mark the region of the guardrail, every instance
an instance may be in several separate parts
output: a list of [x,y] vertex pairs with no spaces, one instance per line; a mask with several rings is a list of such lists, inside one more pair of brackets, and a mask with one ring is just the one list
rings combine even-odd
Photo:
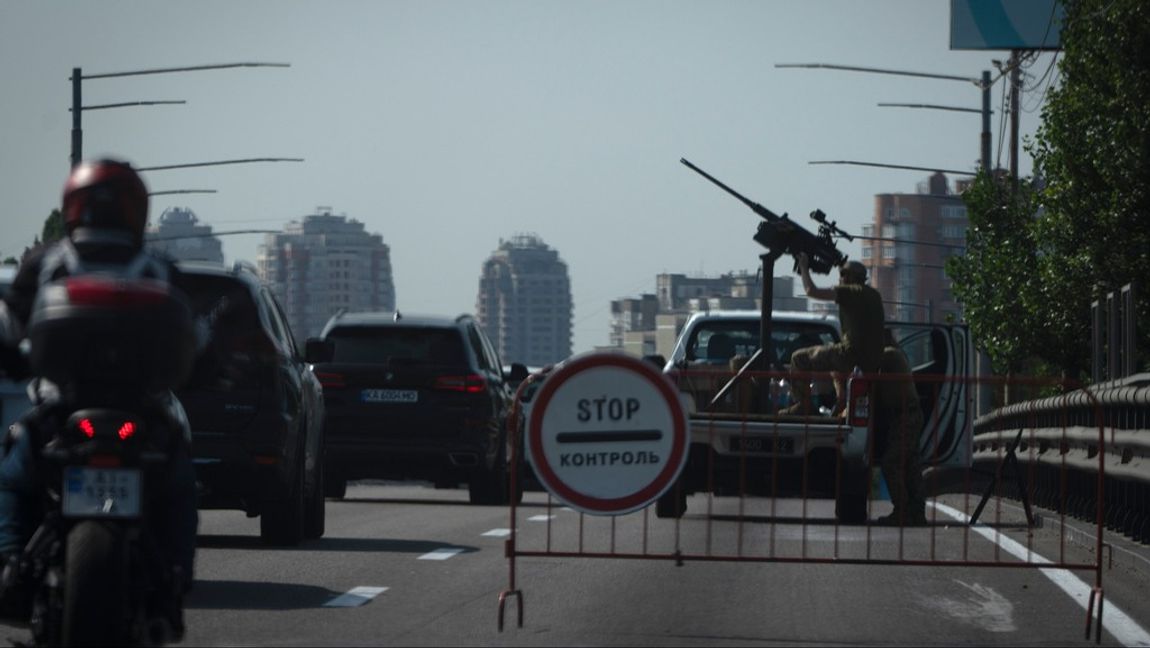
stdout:
[[[1150,374],[1142,373],[1123,379],[1097,384],[1060,395],[1021,402],[997,409],[975,421],[973,443],[973,463],[979,472],[993,471],[1001,464],[1003,452],[1019,431],[1023,431],[1016,456],[1026,479],[1027,497],[1036,504],[1089,520],[1096,510],[1093,485],[1101,471],[1104,475],[1105,525],[1107,529],[1122,534],[1137,542],[1150,543]],[[1090,498],[1079,493],[1091,492]]]

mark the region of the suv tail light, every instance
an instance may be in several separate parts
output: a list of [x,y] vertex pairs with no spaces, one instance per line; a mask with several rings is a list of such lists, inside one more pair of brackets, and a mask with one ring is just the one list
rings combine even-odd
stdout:
[[483,376],[476,374],[470,374],[459,376],[441,376],[437,377],[434,385],[435,389],[471,393],[478,393],[483,392],[486,388],[486,381]]

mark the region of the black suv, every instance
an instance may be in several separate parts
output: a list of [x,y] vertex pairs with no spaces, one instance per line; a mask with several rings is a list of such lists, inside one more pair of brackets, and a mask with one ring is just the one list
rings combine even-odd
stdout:
[[[473,317],[405,316],[391,312],[337,314],[328,322],[319,340],[308,341],[316,356],[329,358],[313,368],[324,387],[327,495],[342,498],[348,480],[368,478],[429,481],[445,489],[467,482],[472,504],[505,504],[509,498],[505,420],[512,396],[497,352]],[[521,381],[526,375],[526,367],[516,362],[507,376]]]
[[251,266],[241,263],[229,270],[218,264],[182,262],[180,284],[188,294],[197,322],[197,333],[206,343],[187,385],[177,392],[191,423],[194,459],[200,490],[200,509],[241,509],[252,517],[259,515],[261,539],[270,544],[295,545],[302,539],[322,537],[325,523],[322,450],[323,392],[304,357],[300,355],[277,300],[260,281]]

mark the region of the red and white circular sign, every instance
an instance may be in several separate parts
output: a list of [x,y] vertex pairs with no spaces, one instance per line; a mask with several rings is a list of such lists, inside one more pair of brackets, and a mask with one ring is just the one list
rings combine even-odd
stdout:
[[553,495],[571,507],[591,514],[620,515],[640,509],[658,498],[674,483],[686,462],[688,446],[687,418],[676,387],[651,363],[619,353],[595,353],[578,356],[560,365],[544,382],[534,400],[527,426],[527,455],[538,479]]

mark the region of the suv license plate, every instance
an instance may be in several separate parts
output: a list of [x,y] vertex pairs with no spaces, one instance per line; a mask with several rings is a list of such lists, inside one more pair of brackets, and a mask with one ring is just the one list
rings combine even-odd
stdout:
[[414,390],[372,389],[367,389],[362,391],[362,401],[372,403],[414,403],[418,401],[418,392]]
[[748,437],[736,436],[730,438],[730,452],[768,453],[786,455],[794,454],[794,439],[787,437],[776,438],[772,437]]
[[65,517],[94,517],[133,518],[141,516],[141,471],[137,469],[112,469],[68,466],[64,474],[62,510]]

